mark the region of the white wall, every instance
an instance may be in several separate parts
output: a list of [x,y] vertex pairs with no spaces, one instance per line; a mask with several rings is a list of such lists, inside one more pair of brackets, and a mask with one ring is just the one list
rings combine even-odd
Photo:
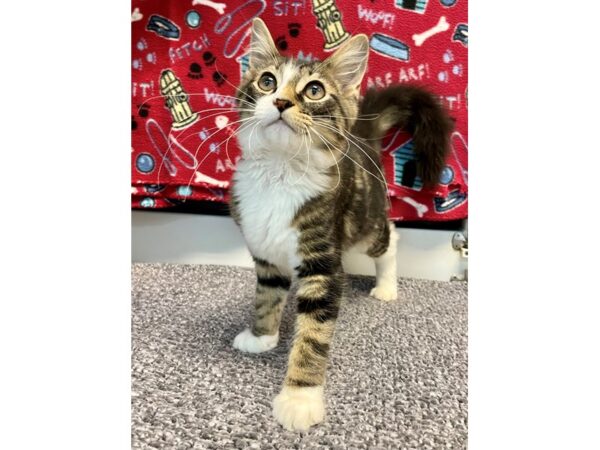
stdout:
[[[173,263],[233,265],[253,268],[253,262],[238,228],[230,217],[145,211],[132,211],[132,258],[134,262],[166,262]],[[450,245],[454,231],[427,230],[398,228],[400,239],[398,243],[398,274],[403,277],[419,278],[448,281],[454,275],[462,276],[467,262]],[[363,255],[352,255],[344,260],[344,265],[347,272],[369,275],[374,275],[374,266],[371,259]]]

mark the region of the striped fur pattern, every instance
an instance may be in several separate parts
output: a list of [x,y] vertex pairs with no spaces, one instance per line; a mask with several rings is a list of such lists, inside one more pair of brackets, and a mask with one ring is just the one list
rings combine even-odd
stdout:
[[368,92],[363,102],[359,102],[359,90],[368,59],[368,38],[363,35],[354,36],[323,62],[304,62],[281,57],[264,23],[257,18],[253,23],[249,65],[238,90],[240,125],[237,136],[243,153],[234,177],[230,212],[240,227],[255,261],[257,276],[255,321],[253,327],[237,336],[233,346],[244,351],[262,351],[276,346],[283,307],[292,281],[297,282],[297,314],[295,334],[282,389],[273,404],[274,417],[287,429],[303,430],[323,420],[325,411],[323,393],[328,358],[344,288],[342,253],[357,248],[374,259],[377,276],[371,295],[383,300],[396,300],[396,234],[387,217],[388,204],[386,183],[380,159],[380,138],[391,126],[400,125],[413,133],[422,178],[431,185],[437,180],[448,148],[450,120],[431,94],[417,87],[395,86],[382,91]]
[[291,284],[291,278],[281,273],[277,267],[261,259],[255,258],[255,262],[257,275],[257,281],[255,311],[256,315],[252,333],[257,336],[266,335],[274,335],[278,333],[281,317],[283,310]]

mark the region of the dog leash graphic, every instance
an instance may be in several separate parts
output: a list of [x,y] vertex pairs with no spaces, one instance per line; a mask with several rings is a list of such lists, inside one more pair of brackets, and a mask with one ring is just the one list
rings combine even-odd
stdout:
[[452,141],[457,137],[464,147],[466,153],[468,156],[468,146],[464,138],[460,132],[454,131],[451,136],[451,145],[455,160],[461,171],[465,183],[468,187],[468,172],[461,163],[454,144]]
[[[177,168],[174,163],[169,157],[169,154],[183,166],[189,169],[195,170],[198,166],[198,161],[194,155],[187,149],[171,134],[167,136],[161,126],[153,119],[149,119],[146,123],[146,132],[153,146],[162,159],[164,165],[171,176],[175,176],[177,172]],[[166,148],[164,151],[154,138],[151,131],[151,126],[157,129],[161,137]],[[176,150],[180,151],[182,156],[179,155]],[[183,155],[188,161],[184,161]]]
[[[247,18],[233,30],[232,29],[223,46],[223,53],[226,58],[232,58],[239,50],[246,38],[251,32],[250,28],[246,29],[246,26],[251,23],[254,18],[259,16],[266,8],[266,0],[249,0],[235,9],[221,17],[215,24],[214,29],[215,33],[220,35],[230,28],[234,17],[239,15]],[[232,39],[241,34],[242,34],[234,48],[230,48]],[[241,12],[244,8],[252,10],[258,8],[256,11],[252,12],[245,11]]]

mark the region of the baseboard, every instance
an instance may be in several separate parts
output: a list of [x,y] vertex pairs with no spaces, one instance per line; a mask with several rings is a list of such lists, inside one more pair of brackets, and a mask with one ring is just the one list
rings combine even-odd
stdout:
[[[190,264],[214,264],[253,267],[253,262],[238,228],[229,216],[139,211],[132,211],[132,261],[137,262],[160,262]],[[452,248],[451,240],[455,231],[449,230],[398,228],[400,238],[398,242],[398,275],[404,277],[448,281],[454,276],[462,276],[466,267],[466,259],[461,257],[460,253]],[[343,260],[345,269],[348,273],[368,275],[374,275],[374,266],[371,259],[363,255],[354,254]]]

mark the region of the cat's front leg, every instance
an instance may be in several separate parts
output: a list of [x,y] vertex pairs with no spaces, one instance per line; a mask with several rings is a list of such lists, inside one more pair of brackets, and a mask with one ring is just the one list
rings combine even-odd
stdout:
[[252,328],[248,328],[237,335],[233,343],[234,348],[245,352],[258,353],[270,350],[276,346],[278,342],[281,318],[291,281],[289,277],[281,273],[277,267],[261,259],[254,258],[255,262],[257,278],[255,309],[255,321]]
[[298,301],[298,311],[294,341],[289,357],[287,373],[282,390],[273,400],[273,412],[276,419],[288,430],[306,430],[311,426],[322,421],[325,415],[324,388],[329,349],[333,335],[343,289],[343,276],[338,252],[333,249],[327,249],[325,253],[314,255],[303,261],[298,272],[299,286],[297,295]]

